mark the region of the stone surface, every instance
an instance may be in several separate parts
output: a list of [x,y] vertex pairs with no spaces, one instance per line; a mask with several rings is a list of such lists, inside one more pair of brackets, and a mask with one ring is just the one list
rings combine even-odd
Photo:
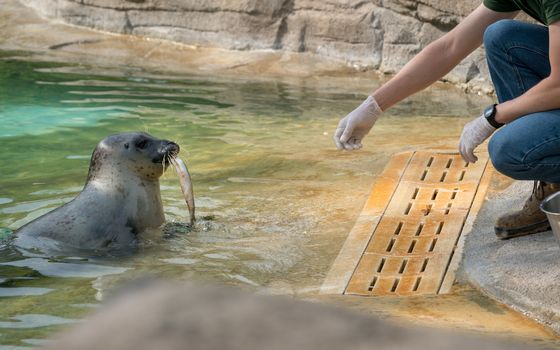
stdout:
[[[119,74],[130,69],[142,69],[163,74],[209,75],[213,77],[220,76],[289,82],[301,85],[312,85],[323,84],[344,87],[345,91],[359,91],[366,94],[373,81],[380,81],[376,72],[359,72],[339,60],[329,59],[307,52],[297,52],[274,50],[248,50],[242,51],[200,47],[178,44],[172,41],[127,35],[117,35],[84,27],[71,25],[39,17],[36,11],[23,5],[17,0],[0,0],[0,50],[25,54],[26,60],[73,63],[95,67],[97,66],[114,69]],[[479,97],[471,94],[464,97],[479,105]]]
[[[238,50],[259,50],[266,49],[293,52],[310,52],[327,58],[342,60],[359,69],[376,69],[386,73],[394,73],[425,46],[448,31],[479,4],[480,0],[453,2],[441,0],[325,0],[211,0],[207,1],[117,0],[20,0],[45,17],[100,30],[170,40],[190,45]],[[479,49],[443,79],[462,86],[491,91],[483,50]]]
[[532,318],[536,319],[552,328],[555,332],[560,332],[560,270],[558,266],[560,259],[560,246],[550,231],[503,241],[497,239],[493,231],[494,222],[499,215],[520,208],[531,193],[532,182],[523,181],[514,183],[502,193],[495,195],[486,202],[479,214],[471,232],[468,234],[464,250],[463,271],[462,278],[480,287],[484,292]]

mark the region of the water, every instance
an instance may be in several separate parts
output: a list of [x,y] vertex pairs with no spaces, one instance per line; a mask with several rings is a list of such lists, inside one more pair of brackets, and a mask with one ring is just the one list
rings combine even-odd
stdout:
[[[315,80],[298,84],[162,74],[132,67],[115,69],[82,65],[27,61],[23,52],[0,52],[0,238],[4,238],[0,253],[0,344],[21,347],[35,346],[63,325],[80,319],[116,288],[133,279],[151,277],[211,281],[241,286],[251,290],[308,295],[316,292],[368,195],[373,180],[393,153],[416,148],[455,147],[463,124],[490,102],[484,98],[466,98],[461,94],[445,88],[430,89],[394,108],[380,120],[360,153],[337,152],[330,140],[338,119],[363,101],[368,86],[375,86],[376,82],[337,85]],[[127,257],[88,258],[63,257],[49,260],[38,257],[23,257],[6,243],[13,230],[70,200],[81,190],[87,173],[90,155],[97,142],[110,134],[135,130],[146,131],[158,137],[174,140],[182,146],[181,157],[186,160],[192,173],[199,223],[194,231],[181,229],[189,216],[175,175],[171,170],[160,181],[167,222],[174,223],[173,235],[155,234],[145,238],[135,254]]]

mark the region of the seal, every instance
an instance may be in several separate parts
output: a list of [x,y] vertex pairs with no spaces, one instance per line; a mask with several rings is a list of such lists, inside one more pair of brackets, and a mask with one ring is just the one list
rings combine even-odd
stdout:
[[165,221],[160,192],[159,179],[173,158],[179,153],[180,147],[174,142],[158,139],[146,133],[140,132],[132,132],[108,136],[97,145],[92,155],[86,183],[80,194],[70,202],[30,222],[16,231],[14,245],[25,250],[38,249],[42,252],[67,250],[67,248],[98,250],[133,246],[139,234],[149,229],[160,227]]

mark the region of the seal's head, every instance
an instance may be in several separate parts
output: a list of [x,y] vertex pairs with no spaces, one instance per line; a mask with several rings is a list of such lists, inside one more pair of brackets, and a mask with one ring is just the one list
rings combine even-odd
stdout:
[[98,144],[92,155],[88,177],[88,182],[95,177],[105,174],[110,171],[111,176],[116,175],[114,170],[121,171],[131,171],[143,178],[151,180],[156,180],[162,175],[164,171],[170,163],[170,159],[174,157],[178,154],[180,149],[178,145],[171,141],[158,139],[144,132],[131,132],[108,136]]

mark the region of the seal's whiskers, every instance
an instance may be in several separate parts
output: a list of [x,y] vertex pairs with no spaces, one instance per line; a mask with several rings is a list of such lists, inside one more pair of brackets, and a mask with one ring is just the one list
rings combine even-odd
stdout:
[[162,160],[163,175],[164,173],[165,175],[166,167],[166,162],[168,155],[165,155]]

